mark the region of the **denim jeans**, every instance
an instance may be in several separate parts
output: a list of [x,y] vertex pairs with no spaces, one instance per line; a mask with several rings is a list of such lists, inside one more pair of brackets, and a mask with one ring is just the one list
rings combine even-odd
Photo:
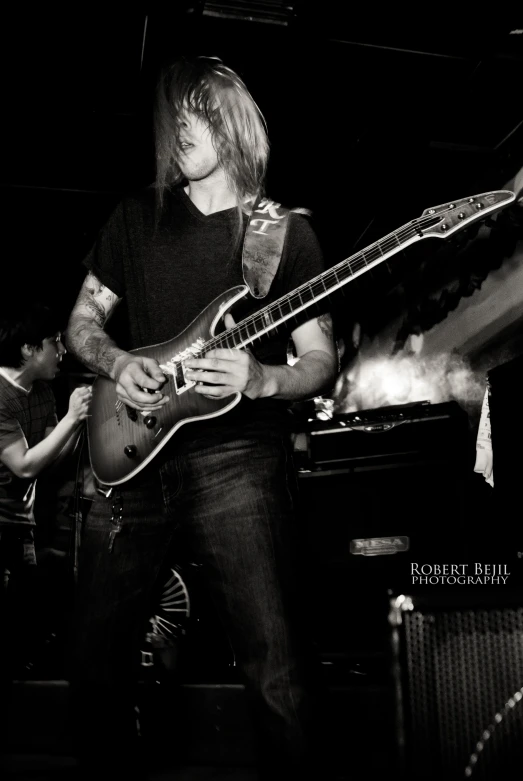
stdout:
[[[71,677],[74,726],[80,760],[94,771],[100,755],[108,755],[97,768],[109,770],[111,759],[119,773],[127,761],[129,773],[139,775],[130,737],[134,733],[133,690],[139,646],[143,639],[151,591],[176,531],[181,529],[206,579],[217,610],[230,639],[242,673],[256,728],[263,777],[289,779],[309,768],[311,704],[305,681],[306,656],[299,635],[298,605],[293,560],[295,525],[293,487],[292,451],[285,437],[273,431],[246,430],[241,435],[220,445],[199,449],[187,446],[183,453],[147,470],[107,499],[103,496],[95,500],[85,522],[81,540]],[[113,503],[121,494],[122,526],[111,542]]]

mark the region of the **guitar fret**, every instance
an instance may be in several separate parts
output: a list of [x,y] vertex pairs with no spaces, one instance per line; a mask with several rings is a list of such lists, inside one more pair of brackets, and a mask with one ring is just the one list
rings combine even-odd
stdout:
[[345,268],[340,269],[338,273],[333,272],[334,277],[337,284],[342,284],[348,278],[354,276],[354,269],[349,265]]
[[249,335],[249,323],[245,323],[240,325],[239,330],[240,342],[248,341]]
[[263,309],[251,316],[251,324],[253,333],[250,336],[259,337],[261,332],[266,330],[267,326],[273,327],[273,315],[269,309]]
[[308,296],[307,301],[314,301],[316,297],[314,294],[311,284],[308,284],[306,290]]
[[290,298],[286,297],[285,301],[280,305],[280,309],[282,316],[282,317],[287,318],[291,316],[293,312],[292,303],[291,305]]
[[263,322],[259,315],[257,315],[253,317],[253,322],[254,334],[255,338],[259,337],[260,333],[263,329]]
[[295,310],[305,307],[315,298],[312,292],[312,290],[309,285],[309,287],[304,287],[295,291],[294,298],[296,302],[295,307],[289,298],[289,302],[292,308],[293,314]]
[[271,306],[270,309],[270,321],[272,325],[273,329],[277,327],[277,323],[280,319],[279,313],[278,311],[279,307],[275,306]]
[[325,292],[329,293],[329,288],[325,284],[324,280],[322,278],[319,282],[315,282],[311,284],[311,288],[313,295],[313,300],[319,297]]

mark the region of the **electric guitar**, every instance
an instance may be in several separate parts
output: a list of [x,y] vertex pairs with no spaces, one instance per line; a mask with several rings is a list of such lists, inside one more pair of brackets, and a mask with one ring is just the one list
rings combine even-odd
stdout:
[[101,485],[116,486],[132,478],[149,463],[182,425],[223,415],[233,408],[241,399],[240,392],[221,399],[206,398],[193,390],[195,383],[186,377],[185,362],[188,358],[202,356],[213,348],[244,348],[308,307],[415,242],[427,238],[445,238],[467,226],[509,205],[515,198],[513,191],[501,190],[481,194],[426,209],[420,217],[410,222],[238,323],[233,327],[215,335],[218,323],[236,302],[248,294],[248,286],[242,285],[229,289],[210,303],[182,333],[169,341],[130,351],[134,354],[155,358],[168,379],[166,391],[171,398],[161,408],[145,416],[121,402],[116,395],[116,383],[100,375],[94,381],[91,414],[87,426],[90,459],[94,475]]

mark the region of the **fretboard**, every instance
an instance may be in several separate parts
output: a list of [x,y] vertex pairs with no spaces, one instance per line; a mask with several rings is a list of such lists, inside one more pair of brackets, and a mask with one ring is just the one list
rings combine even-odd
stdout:
[[202,353],[217,348],[243,348],[262,336],[275,329],[283,323],[377,265],[414,242],[424,238],[422,230],[438,223],[439,216],[427,216],[412,221],[361,251],[343,261],[262,309],[244,319],[232,328],[208,340],[202,347]]

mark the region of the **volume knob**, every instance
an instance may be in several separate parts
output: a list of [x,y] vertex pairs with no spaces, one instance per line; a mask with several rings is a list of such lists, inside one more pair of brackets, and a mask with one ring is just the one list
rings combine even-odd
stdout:
[[137,454],[137,449],[135,445],[129,445],[125,446],[124,451],[125,455],[130,458],[135,458]]
[[147,416],[144,420],[144,422],[147,428],[152,429],[156,424],[156,417],[152,416]]

